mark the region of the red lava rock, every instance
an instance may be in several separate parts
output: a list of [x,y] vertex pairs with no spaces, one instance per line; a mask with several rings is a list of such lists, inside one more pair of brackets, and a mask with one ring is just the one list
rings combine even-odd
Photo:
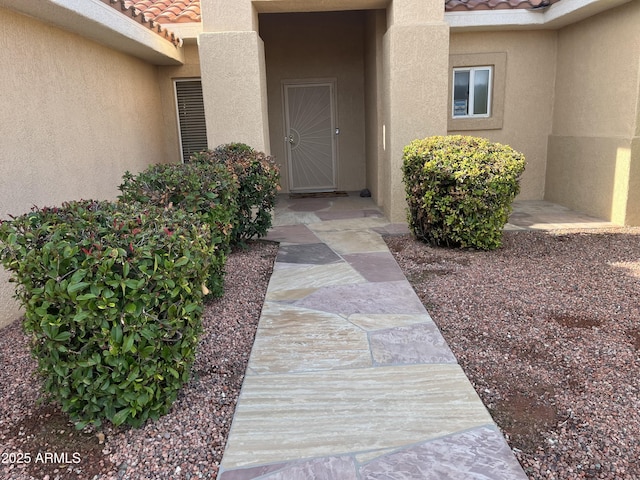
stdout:
[[405,235],[385,238],[392,253],[444,336],[462,367],[507,439],[530,479],[551,479],[566,480],[599,478],[640,479],[640,417],[638,400],[640,389],[640,294],[640,228],[614,228],[606,230],[573,230],[545,232],[505,232],[503,248],[490,252],[432,248]]

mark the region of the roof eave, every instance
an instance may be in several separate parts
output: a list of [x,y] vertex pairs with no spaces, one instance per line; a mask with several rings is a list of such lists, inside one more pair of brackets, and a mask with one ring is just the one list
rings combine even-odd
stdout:
[[522,9],[500,10],[487,10],[463,12],[446,12],[444,16],[452,32],[467,31],[513,30],[522,29],[558,29],[577,22],[599,13],[630,2],[631,0],[562,0],[545,9],[534,10]]
[[45,23],[51,24],[64,30],[77,34],[114,49],[131,55],[156,65],[180,65],[184,63],[184,54],[182,49],[153,31],[128,17],[100,0],[0,0],[0,6],[35,18]]

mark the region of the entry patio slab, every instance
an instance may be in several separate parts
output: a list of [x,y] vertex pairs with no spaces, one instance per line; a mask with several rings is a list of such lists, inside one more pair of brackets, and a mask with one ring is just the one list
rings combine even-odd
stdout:
[[[305,480],[312,478],[327,480],[369,480],[386,479],[419,480],[462,479],[523,480],[527,478],[505,440],[463,372],[438,329],[390,254],[381,235],[407,233],[406,225],[388,223],[371,200],[351,197],[327,198],[298,205],[288,198],[276,208],[276,223],[269,236],[282,244],[268,289],[254,345],[221,466],[218,480]],[[549,226],[600,223],[560,208],[545,209],[542,203],[515,211],[510,227],[524,230]]]

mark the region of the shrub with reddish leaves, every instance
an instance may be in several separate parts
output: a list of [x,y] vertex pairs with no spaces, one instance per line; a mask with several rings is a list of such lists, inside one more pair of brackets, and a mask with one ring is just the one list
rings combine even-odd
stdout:
[[182,385],[188,380],[200,334],[203,298],[213,250],[210,227],[201,217],[181,210],[93,201],[67,202],[59,208],[42,208],[0,224],[0,261],[12,274],[13,281],[18,283],[16,293],[25,310],[24,329],[32,338],[32,350],[44,380],[44,390],[81,427],[87,423],[99,424],[105,418],[117,425],[125,423],[136,426],[168,412]]
[[236,200],[238,211],[231,238],[232,244],[242,246],[248,240],[265,236],[272,224],[272,215],[279,188],[280,173],[277,165],[272,157],[258,151],[243,143],[231,143],[221,145],[214,149],[196,153],[191,157],[190,162],[194,164],[224,165],[228,170],[238,181],[238,190]]
[[233,232],[238,220],[238,208],[236,199],[238,190],[237,181],[223,165],[211,164],[158,164],[149,167],[135,176],[129,172],[125,173],[122,184],[118,187],[122,193],[119,198],[121,202],[139,202],[166,208],[181,209],[187,212],[199,214],[210,226],[212,243],[215,248],[210,264],[210,273],[207,286],[214,297],[221,297],[224,292],[224,268],[228,251],[233,238]]

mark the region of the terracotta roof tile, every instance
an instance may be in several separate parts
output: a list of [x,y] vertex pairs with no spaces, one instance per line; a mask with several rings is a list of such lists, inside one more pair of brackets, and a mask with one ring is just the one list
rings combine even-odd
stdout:
[[138,13],[142,13],[148,21],[152,20],[159,23],[178,23],[201,22],[200,0],[122,0],[127,7],[134,8]]
[[561,0],[445,0],[445,11],[449,12],[458,11],[498,10],[507,9],[539,9],[549,6]]
[[[145,14],[143,8],[137,8],[136,3],[146,8],[152,6],[144,4],[157,4],[162,2],[147,0],[143,0],[135,2],[130,0],[102,0],[102,2],[120,11],[142,25],[148,28],[155,33],[169,41],[176,46],[182,46],[183,40],[161,25],[161,21],[157,20],[148,14]],[[199,3],[199,0],[183,0],[189,3]],[[168,3],[174,3],[167,0],[164,0]]]
[[[106,3],[115,4],[121,4],[123,10],[130,10],[133,18],[142,15],[143,22],[152,22],[163,24],[201,22],[200,0],[102,0]],[[498,10],[507,9],[537,9],[549,6],[561,0],[444,0],[445,12],[460,11]]]

